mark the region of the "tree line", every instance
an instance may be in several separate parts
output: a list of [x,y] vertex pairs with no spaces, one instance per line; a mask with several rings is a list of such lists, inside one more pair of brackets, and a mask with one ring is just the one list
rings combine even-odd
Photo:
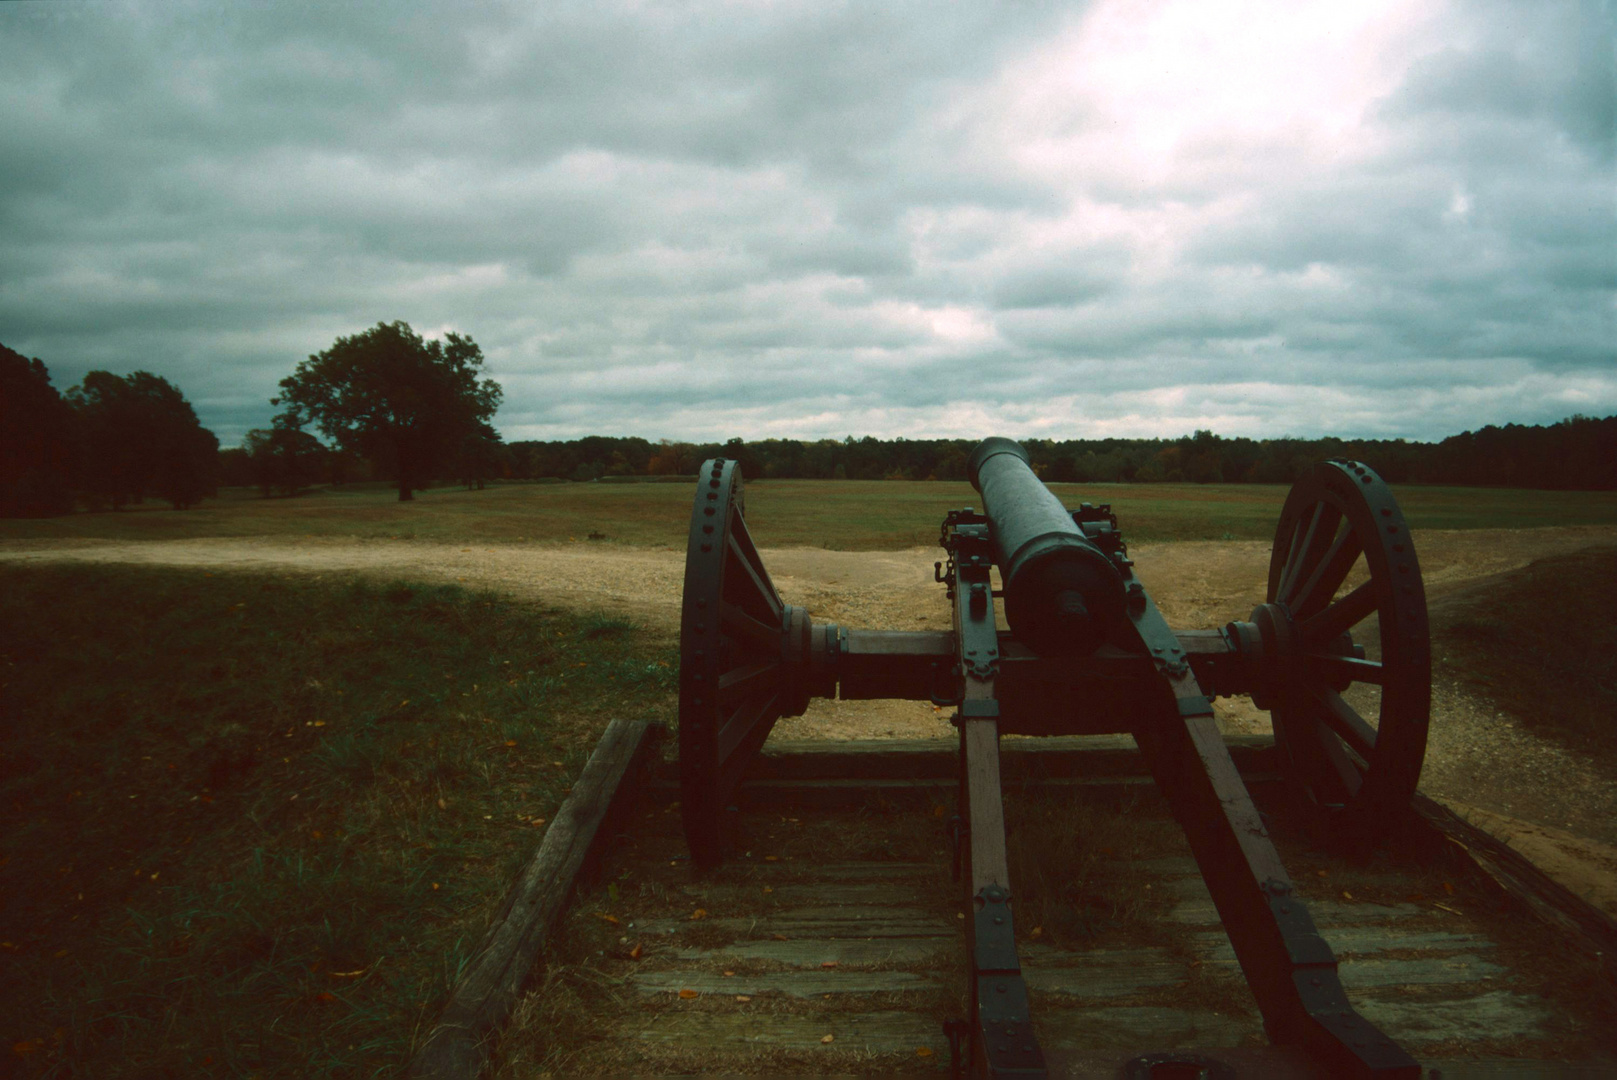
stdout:
[[[240,447],[221,450],[177,387],[157,375],[92,371],[64,394],[57,392],[43,363],[0,345],[0,517],[63,514],[76,508],[115,509],[154,497],[186,509],[224,485],[257,487],[264,495],[291,495],[317,484],[384,479],[396,485],[401,501],[434,482],[453,481],[480,488],[489,479],[590,481],[615,478],[693,476],[710,456],[736,459],[748,478],[962,480],[976,439],[728,440],[704,443],[598,436],[559,441],[503,441],[490,423],[502,399],[499,385],[482,375],[482,351],[469,336],[453,333],[428,341],[403,322],[378,324],[300,362],[271,403],[280,407],[268,428],[249,430]],[[1617,489],[1617,419],[1574,416],[1553,425],[1486,427],[1431,443],[1390,440],[1225,438],[1205,429],[1174,439],[1023,440],[1037,473],[1050,483],[1292,483],[1314,462],[1332,457],[1364,461],[1393,483],[1597,490]]]
[[[1617,487],[1617,415],[1600,419],[1577,416],[1546,426],[1508,425],[1464,432],[1435,443],[1394,440],[1226,438],[1206,430],[1171,439],[1022,440],[1036,472],[1047,482],[1102,483],[1294,483],[1311,464],[1329,458],[1347,458],[1367,463],[1391,483],[1535,488],[1559,490],[1611,490]],[[574,440],[514,442],[500,449],[501,475],[519,479],[561,478],[580,482],[619,476],[694,475],[707,457],[737,459],[746,477],[857,480],[964,480],[968,458],[978,440],[849,438],[806,441],[776,439],[698,443],[593,436]]]
[[124,377],[100,370],[88,372],[80,384],[61,394],[52,384],[46,365],[0,344],[0,517],[47,516],[71,512],[80,501],[92,509],[115,509],[151,498],[166,500],[177,509],[185,509],[215,492],[219,440],[202,426],[180,390],[164,378],[139,370]]

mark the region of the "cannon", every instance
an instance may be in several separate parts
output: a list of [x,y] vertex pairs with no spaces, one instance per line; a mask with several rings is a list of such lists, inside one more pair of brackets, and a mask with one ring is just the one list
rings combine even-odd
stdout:
[[[726,810],[777,718],[803,714],[812,698],[908,699],[952,707],[961,752],[956,862],[969,900],[970,1005],[964,1058],[974,1076],[1046,1076],[1015,948],[1013,888],[1007,869],[999,764],[1000,735],[1131,734],[1189,842],[1274,1044],[1297,1048],[1336,1076],[1416,1077],[1416,1061],[1353,1009],[1338,978],[1336,958],[1297,895],[1213,719],[1212,698],[1247,693],[1272,716],[1276,755],[1310,822],[1337,844],[1364,851],[1404,820],[1419,778],[1430,712],[1430,653],[1424,590],[1410,531],[1387,485],[1366,465],[1339,459],[1316,464],[1292,487],[1281,509],[1263,602],[1244,620],[1213,629],[1172,630],[1135,573],[1117,517],[1108,506],[1085,503],[1071,511],[1037,478],[1021,445],[991,437],[971,454],[968,475],[984,507],[952,509],[942,519],[935,575],[953,608],[952,630],[940,632],[866,630],[819,622],[781,599],[746,528],[742,475],[735,461],[712,458],[701,469],[691,517],[681,614],[678,752],[683,830],[695,864],[713,868],[725,858]],[[1008,630],[997,627],[1001,599]]]

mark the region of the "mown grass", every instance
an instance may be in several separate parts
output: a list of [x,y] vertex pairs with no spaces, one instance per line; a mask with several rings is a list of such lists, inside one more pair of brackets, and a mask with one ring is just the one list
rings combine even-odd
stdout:
[[[409,504],[375,485],[319,491],[293,499],[260,499],[256,493],[234,488],[190,511],[177,512],[151,504],[129,510],[46,519],[0,521],[0,539],[166,539],[272,535],[406,539],[442,542],[604,542],[683,550],[688,528],[692,491],[684,484],[545,484],[509,483],[474,492],[452,487],[423,491]],[[748,525],[760,545],[821,547],[842,550],[895,550],[935,545],[940,520],[948,510],[981,502],[966,483],[790,481],[751,481],[747,487]],[[1112,504],[1130,541],[1271,539],[1288,488],[1272,485],[1061,485],[1051,487],[1069,507],[1084,501]],[[1617,524],[1617,492],[1560,492],[1475,488],[1399,487],[1395,494],[1415,529],[1460,529]]]
[[610,715],[670,718],[677,663],[668,646],[619,621],[544,611],[452,587],[132,568],[0,568],[0,1019],[0,1074],[30,1076],[368,1076],[393,1074],[438,1005]]

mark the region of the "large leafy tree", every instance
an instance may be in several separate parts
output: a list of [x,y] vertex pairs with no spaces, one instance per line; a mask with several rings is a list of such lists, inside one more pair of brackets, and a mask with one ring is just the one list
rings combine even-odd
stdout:
[[67,513],[73,509],[77,459],[77,437],[72,410],[52,386],[46,366],[0,344],[0,517],[32,517]]
[[339,446],[391,464],[397,471],[399,500],[408,500],[427,483],[436,467],[452,462],[468,438],[485,431],[503,396],[494,380],[480,377],[484,357],[470,337],[451,332],[442,340],[425,340],[405,322],[382,323],[352,337],[340,337],[328,350],[312,355],[281,383],[282,393],[271,402],[285,407],[276,424],[298,427],[311,422]]
[[117,507],[153,495],[170,502],[176,509],[187,509],[215,491],[218,450],[218,438],[201,426],[192,407],[177,387],[161,377],[139,370],[124,378],[104,371],[90,371],[81,384],[68,392],[67,399],[77,412],[83,439],[83,486],[93,499]]
[[318,479],[329,452],[315,437],[299,428],[278,423],[271,429],[252,429],[244,436],[242,448],[247,460],[247,475],[267,498],[273,490],[289,496],[294,495]]

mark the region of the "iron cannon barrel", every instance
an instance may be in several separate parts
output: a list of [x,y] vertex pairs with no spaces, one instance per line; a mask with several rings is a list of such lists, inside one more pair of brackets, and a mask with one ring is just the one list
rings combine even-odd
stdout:
[[969,458],[968,477],[981,496],[1004,589],[1006,620],[1016,637],[1034,651],[1044,655],[1092,653],[1104,639],[1108,626],[1123,616],[1125,604],[1124,586],[1119,572],[1103,552],[1087,539],[1061,501],[1035,476],[1025,449],[1010,439],[995,437],[984,440]]

